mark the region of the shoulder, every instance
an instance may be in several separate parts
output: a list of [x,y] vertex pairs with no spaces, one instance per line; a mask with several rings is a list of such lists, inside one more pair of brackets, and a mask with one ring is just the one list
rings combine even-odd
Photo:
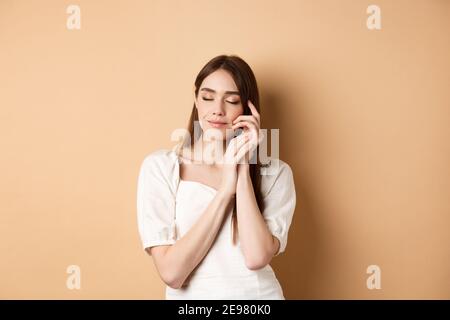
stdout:
[[263,195],[267,195],[273,188],[278,189],[282,188],[289,189],[293,189],[294,185],[293,172],[289,164],[284,161],[280,159],[271,158],[269,163],[265,166],[261,166],[261,186]]
[[176,161],[176,155],[174,151],[169,149],[160,149],[150,153],[145,156],[143,161],[142,162],[142,166],[147,167],[165,167],[170,165],[171,163]]
[[168,186],[171,192],[175,194],[176,190],[178,173],[178,158],[175,152],[169,149],[160,149],[147,154],[141,164],[139,176],[139,184],[145,186],[153,188],[160,188],[160,192],[164,192],[162,188]]
[[141,171],[153,173],[158,173],[163,175],[167,177],[168,176],[174,173],[177,163],[177,157],[176,153],[172,150],[168,149],[160,149],[147,154],[144,158],[141,164]]

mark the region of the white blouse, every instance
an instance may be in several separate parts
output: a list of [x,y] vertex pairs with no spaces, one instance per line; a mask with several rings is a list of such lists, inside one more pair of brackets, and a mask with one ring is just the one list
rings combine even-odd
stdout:
[[[149,154],[142,162],[138,178],[137,201],[137,218],[139,232],[144,250],[152,246],[173,244],[189,230],[205,210],[216,194],[217,190],[200,182],[181,180],[179,175],[181,160],[173,150],[163,149]],[[225,217],[225,221],[208,253],[190,275],[181,288],[176,289],[166,286],[166,299],[284,299],[282,289],[270,265],[258,270],[250,270],[246,267],[244,257],[240,249],[239,239],[234,246],[232,240],[232,207]],[[262,213],[269,229],[273,235],[279,239],[280,245],[277,255],[286,250],[288,234],[296,203],[296,195],[292,171],[288,164],[279,159],[272,159],[269,167],[261,169],[261,188],[265,207]]]

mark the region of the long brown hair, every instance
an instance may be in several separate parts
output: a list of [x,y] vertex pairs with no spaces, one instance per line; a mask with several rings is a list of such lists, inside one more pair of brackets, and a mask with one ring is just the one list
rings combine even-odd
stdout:
[[[239,91],[241,102],[244,108],[243,115],[252,115],[251,111],[248,105],[249,99],[260,114],[260,104],[259,93],[256,79],[253,72],[248,64],[241,58],[235,55],[219,55],[208,62],[200,71],[195,80],[195,95],[197,98],[201,84],[206,77],[217,70],[222,69],[230,73]],[[261,189],[261,164],[258,157],[259,151],[259,147],[256,148],[256,163],[249,163],[250,175],[255,196],[260,212],[264,211]],[[195,121],[199,121],[198,113],[194,103],[187,129],[188,133],[178,149],[178,154],[180,154],[182,148],[190,144],[190,147],[193,147],[195,142],[194,133],[194,127]],[[237,243],[236,242],[237,228],[236,199],[234,203],[232,222],[232,236],[233,244]]]

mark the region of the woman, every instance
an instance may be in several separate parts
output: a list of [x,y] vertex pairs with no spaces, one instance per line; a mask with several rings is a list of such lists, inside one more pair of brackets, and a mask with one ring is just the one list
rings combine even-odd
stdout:
[[[174,150],[159,150],[147,155],[141,166],[138,181],[137,205],[139,230],[144,249],[152,257],[161,278],[166,284],[166,299],[284,299],[283,291],[269,263],[273,257],[286,249],[288,233],[296,203],[295,189],[292,172],[288,164],[278,159],[272,159],[269,168],[263,168],[260,162],[255,160],[263,136],[260,132],[259,97],[256,79],[251,69],[245,61],[238,57],[221,55],[211,60],[202,68],[195,81],[194,104],[185,140]],[[193,137],[196,130],[196,125],[200,126],[197,137]],[[236,131],[241,131],[240,135],[234,137]]]

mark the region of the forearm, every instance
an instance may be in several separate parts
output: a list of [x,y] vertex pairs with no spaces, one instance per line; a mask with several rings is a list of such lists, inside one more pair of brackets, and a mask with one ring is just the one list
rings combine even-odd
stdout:
[[172,282],[175,287],[180,287],[198,264],[199,264],[207,253],[214,241],[222,224],[224,217],[228,211],[227,209],[233,196],[227,192],[219,189],[215,196],[197,222],[191,227],[189,231],[167,250],[164,256],[164,267],[167,272],[171,273]]
[[239,175],[236,192],[237,212],[238,221],[239,237],[242,252],[245,258],[247,267],[251,269],[258,269],[270,262],[273,255],[274,247],[274,239],[257,205],[250,175],[246,170]]

